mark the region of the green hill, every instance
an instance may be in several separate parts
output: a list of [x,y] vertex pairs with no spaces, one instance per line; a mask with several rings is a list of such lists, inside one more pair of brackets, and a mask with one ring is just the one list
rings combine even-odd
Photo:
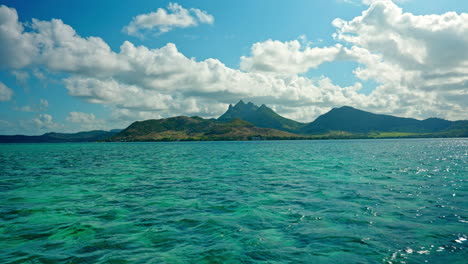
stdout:
[[320,116],[313,122],[305,124],[283,117],[264,105],[259,107],[250,102],[246,104],[241,100],[234,106],[230,105],[227,111],[217,119],[206,119],[199,117],[180,116],[162,119],[155,119],[135,122],[122,131],[117,130],[105,131],[100,130],[75,133],[49,133],[39,136],[0,136],[0,143],[19,143],[56,142],[131,141],[180,141],[203,140],[248,140],[271,139],[341,139],[364,138],[397,138],[420,137],[468,137],[468,121],[450,121],[438,118],[432,118],[421,120],[372,113],[346,106],[335,108]]
[[108,138],[116,134],[122,130],[117,129],[109,131],[98,130],[82,132],[74,133],[58,133],[52,132],[37,136],[11,135],[4,135],[0,136],[0,143],[52,143],[75,142],[93,142],[103,140]]
[[141,121],[135,122],[119,133],[105,141],[122,141],[126,142],[141,141],[180,141],[203,140],[247,140],[270,139],[281,139],[296,138],[299,136],[283,131],[267,128],[259,128],[248,122],[240,119],[234,119],[226,123],[222,123],[215,120],[204,119],[199,117],[193,117],[179,116],[171,118]]
[[339,108],[334,108],[327,113],[320,116],[314,121],[308,124],[301,129],[301,134],[321,134],[333,131],[344,131],[354,133],[366,134],[374,132],[393,132],[416,133],[422,133],[429,134],[447,132],[457,129],[463,130],[468,128],[468,121],[452,121],[436,118],[430,118],[422,121],[418,119],[397,117],[388,115],[376,114],[360,110],[348,106],[344,106]]
[[332,109],[327,113],[318,117],[315,121],[306,124],[285,118],[276,113],[265,105],[259,107],[250,102],[246,104],[241,100],[234,106],[230,105],[227,111],[217,119],[205,119],[198,117],[191,117],[181,116],[163,119],[141,121],[135,122],[127,128],[106,141],[151,141],[206,140],[241,140],[264,139],[328,139],[373,138],[424,137],[468,137],[468,121],[452,121],[436,118],[430,118],[423,121],[411,118],[404,118],[367,112],[347,106]]

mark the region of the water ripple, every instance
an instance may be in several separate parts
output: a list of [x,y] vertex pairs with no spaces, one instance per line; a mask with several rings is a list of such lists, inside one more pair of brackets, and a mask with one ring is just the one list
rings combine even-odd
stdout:
[[468,140],[463,139],[411,140],[286,141],[252,142],[229,142],[44,144],[0,145],[0,252],[0,263],[428,263],[465,263],[467,258],[468,212],[467,185],[468,165]]

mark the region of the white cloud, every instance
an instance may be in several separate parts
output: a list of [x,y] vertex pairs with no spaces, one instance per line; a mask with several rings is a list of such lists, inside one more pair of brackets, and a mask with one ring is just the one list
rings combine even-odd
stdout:
[[6,128],[4,133],[9,134],[35,135],[38,135],[49,132],[54,132],[62,131],[66,128],[63,125],[55,122],[53,116],[49,114],[38,114],[35,118],[27,120],[21,120],[9,122],[10,126]]
[[123,28],[123,31],[129,35],[142,37],[143,33],[155,31],[160,34],[168,32],[175,28],[183,28],[196,26],[200,23],[209,24],[214,24],[214,17],[206,12],[199,9],[192,8],[188,10],[176,3],[169,3],[167,10],[163,8],[158,8],[157,11],[146,14],[137,15],[128,25]]
[[[121,109],[131,109],[137,111],[159,111],[167,115],[183,113],[190,114],[199,114],[203,116],[216,116],[225,110],[226,105],[218,107],[221,103],[230,103],[242,98],[262,103],[291,105],[322,104],[336,98],[337,102],[352,102],[363,98],[356,92],[361,86],[342,88],[333,84],[328,78],[317,82],[303,77],[293,76],[286,78],[279,78],[275,76],[256,73],[247,73],[227,67],[218,60],[210,59],[198,62],[188,58],[178,51],[174,44],[169,44],[159,49],[150,50],[143,46],[137,47],[126,41],[122,46],[118,57],[128,62],[133,67],[128,70],[112,73],[106,78],[75,76],[65,79],[65,84],[71,95],[79,97],[93,103],[109,104]],[[202,105],[216,105],[216,107],[207,107]]]
[[105,129],[105,123],[103,120],[97,119],[93,113],[74,112],[70,112],[66,119],[69,122],[74,123],[79,125],[79,130],[86,130]]
[[46,78],[45,74],[38,69],[34,69],[33,71],[33,75],[38,79],[40,80],[44,80]]
[[47,108],[49,104],[47,100],[43,99],[40,99],[39,108],[43,110]]
[[111,51],[110,47],[101,38],[93,37],[83,38],[77,35],[73,28],[65,24],[60,20],[54,19],[50,21],[41,21],[33,19],[32,27],[35,31],[30,34],[34,34],[36,45],[41,47],[36,63],[45,64],[49,70],[63,72],[82,74],[93,74],[97,75],[110,70],[116,70],[127,65],[120,65],[115,53]]
[[0,102],[3,101],[9,101],[12,97],[13,95],[13,91],[5,85],[5,84],[0,81]]
[[[375,2],[382,1],[392,1],[390,0],[338,0],[336,1],[350,4],[363,5],[370,5]],[[407,0],[393,0],[393,2],[398,3],[403,3],[409,1]]]
[[20,68],[29,64],[37,52],[37,46],[36,46],[32,35],[24,32],[24,28],[22,24],[18,23],[18,16],[15,9],[0,5],[0,43],[2,43],[0,50],[0,69],[11,68]]
[[377,2],[381,1],[379,2],[385,1],[392,2],[392,1],[396,3],[403,3],[409,1],[407,0],[361,0],[362,3],[366,5],[370,5],[376,2]]
[[[373,79],[382,84],[374,93],[373,99],[379,96],[387,99],[385,105],[393,105],[387,109],[394,113],[406,108],[405,116],[414,115],[418,117],[427,117],[431,115],[443,116],[450,118],[466,118],[465,110],[468,102],[467,90],[468,86],[468,14],[464,13],[460,14],[450,12],[440,15],[431,15],[419,16],[409,13],[405,13],[397,5],[390,1],[377,1],[359,16],[350,21],[336,19],[333,23],[337,29],[336,39],[355,46],[347,52],[348,59],[356,61],[363,65],[354,71],[358,77],[364,80]],[[394,103],[390,104],[393,99]]]
[[338,44],[334,46],[321,48],[317,47],[302,47],[300,42],[297,40],[286,42],[268,40],[264,42],[255,43],[251,49],[251,57],[241,57],[241,69],[246,71],[253,72],[271,73],[275,74],[288,76],[307,72],[312,68],[316,68],[322,63],[335,60],[342,48],[342,46]]
[[[66,120],[72,124],[66,127],[73,128],[73,131],[77,131],[100,130],[107,130],[115,128],[124,128],[128,126],[131,122],[126,122],[126,120],[122,121],[122,118],[116,120],[110,119],[105,120],[97,118],[93,113],[74,112],[70,112],[67,117]],[[136,121],[134,119],[130,121]]]
[[0,120],[0,133],[6,135],[39,135],[45,133],[59,130],[63,132],[64,127],[54,121],[52,116],[48,114],[40,114],[35,117],[31,119],[27,120]]
[[30,77],[28,72],[24,71],[19,71],[15,70],[11,72],[15,77],[18,84],[25,86],[27,85],[27,82],[29,78]]
[[53,117],[51,115],[47,114],[40,114],[40,115],[33,119],[29,122],[24,125],[27,127],[31,127],[32,125],[32,128],[38,131],[50,131],[51,129],[55,129],[59,127],[59,125],[53,121]]
[[393,3],[388,1],[381,1],[374,4],[360,16],[350,21],[344,21],[337,18],[333,23],[338,29],[337,39],[365,48],[374,53],[381,54],[388,60],[398,64],[407,70],[432,69],[436,68],[449,69],[456,67],[466,67],[468,56],[466,50],[468,46],[468,14],[458,14],[451,12],[441,15],[416,16],[410,13],[403,13],[401,9]]
[[[80,74],[92,74],[99,75],[100,73],[126,66],[127,65],[119,65],[115,53],[111,51],[110,47],[100,38],[96,37],[82,38],[76,34],[73,28],[65,24],[61,20],[55,19],[48,21],[41,21],[33,19],[31,26],[31,31],[25,32],[22,24],[18,21],[18,17],[15,9],[9,8],[4,6],[0,6],[0,41],[2,44],[0,47],[0,68],[20,68],[34,64],[46,66],[48,70],[59,72],[64,72]],[[40,73],[35,76],[43,77]]]
[[206,12],[199,9],[191,8],[190,10],[195,14],[198,19],[200,23],[211,24],[215,23],[214,22],[214,17]]
[[95,123],[97,120],[94,114],[92,113],[74,112],[70,112],[66,119],[68,121],[74,123]]

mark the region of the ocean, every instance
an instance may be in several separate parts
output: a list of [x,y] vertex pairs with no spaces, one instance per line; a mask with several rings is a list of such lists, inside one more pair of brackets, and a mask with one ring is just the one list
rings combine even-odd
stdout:
[[381,140],[267,141],[228,142],[114,143],[20,144],[0,144],[0,263],[468,263],[468,139],[387,139]]

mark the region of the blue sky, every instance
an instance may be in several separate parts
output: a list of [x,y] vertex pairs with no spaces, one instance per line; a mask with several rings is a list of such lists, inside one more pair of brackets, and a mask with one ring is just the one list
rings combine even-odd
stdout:
[[0,5],[0,55],[3,61],[0,65],[0,134],[39,134],[50,131],[74,132],[82,130],[123,128],[135,120],[183,115],[199,115],[205,117],[217,117],[232,103],[242,99],[259,104],[265,103],[287,117],[308,122],[334,107],[348,105],[370,111],[418,118],[439,117],[450,119],[466,119],[468,67],[468,1],[415,0],[397,1],[346,0],[292,1],[121,1],[37,1],[1,0]]

